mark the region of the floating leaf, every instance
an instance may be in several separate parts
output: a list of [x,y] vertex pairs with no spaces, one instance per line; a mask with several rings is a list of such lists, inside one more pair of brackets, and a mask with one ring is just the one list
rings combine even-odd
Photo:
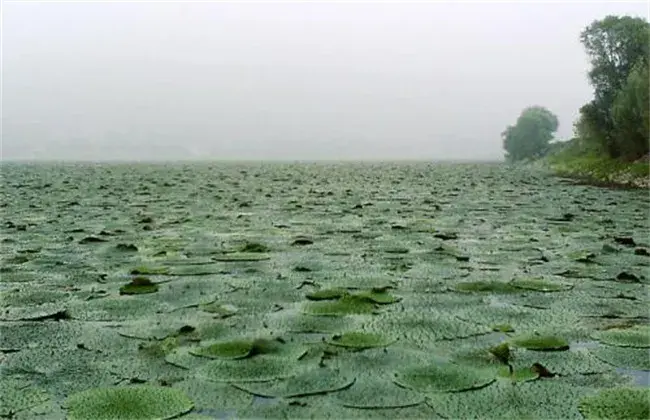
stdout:
[[333,337],[327,341],[330,344],[337,346],[358,349],[364,349],[376,347],[385,347],[395,342],[395,339],[386,338],[379,334],[360,332],[347,332]]
[[650,371],[650,354],[646,348],[621,347],[615,346],[601,346],[598,348],[590,350],[594,356],[603,361],[616,367],[629,369]]
[[180,390],[167,387],[143,386],[121,386],[119,387],[110,387],[89,389],[72,395],[67,398],[65,405],[68,411],[68,416],[72,420],[134,419],[168,419],[189,412],[193,407],[193,402]]
[[537,379],[541,376],[535,369],[526,367],[512,370],[509,366],[502,366],[498,371],[498,376],[505,379],[508,379],[514,382],[521,382],[532,381]]
[[495,380],[494,373],[489,370],[484,370],[476,369],[470,366],[450,363],[441,363],[422,366],[414,366],[401,371],[395,374],[395,381],[398,385],[423,392],[455,392],[479,389],[490,384]]
[[270,256],[262,253],[252,252],[240,253],[235,253],[219,255],[216,255],[211,258],[215,261],[222,262],[252,262],[270,260]]
[[314,368],[297,376],[286,379],[261,383],[233,384],[238,388],[257,396],[268,397],[294,398],[328,393],[342,390],[351,386],[355,381],[353,377],[347,376],[341,372],[323,368]]
[[0,378],[0,417],[12,418],[14,414],[36,406],[50,399],[48,393],[29,382],[29,381],[17,378],[5,377]]
[[199,309],[205,312],[212,313],[222,318],[227,318],[233,316],[238,313],[238,309],[236,306],[228,304],[222,304],[215,302],[212,303],[199,305]]
[[650,348],[650,325],[636,325],[628,328],[614,328],[594,333],[593,337],[603,343],[614,346],[625,347]]
[[343,297],[348,294],[347,290],[340,288],[336,288],[332,289],[324,289],[309,293],[306,296],[307,299],[316,301],[321,300],[335,300]]
[[647,420],[650,416],[650,388],[631,388],[623,387],[602,390],[595,395],[589,396],[582,399],[579,405],[579,409],[586,419],[634,419]]
[[514,338],[512,341],[513,345],[531,350],[542,351],[564,351],[569,349],[569,343],[564,339],[560,337],[548,335],[528,335]]
[[312,302],[305,306],[304,311],[310,315],[327,316],[340,316],[350,314],[367,314],[375,312],[375,304],[367,299],[357,296],[347,295],[336,301],[330,301]]
[[135,275],[163,275],[168,274],[169,270],[167,267],[154,267],[140,266],[131,270],[130,274]]
[[345,407],[364,409],[381,409],[411,407],[424,402],[424,396],[412,390],[400,387],[393,383],[388,381],[375,378],[364,378],[357,381],[350,387],[333,395],[335,400]]
[[200,378],[216,382],[233,382],[237,383],[250,382],[263,382],[291,377],[295,375],[297,371],[296,361],[286,358],[261,355],[261,356],[236,360],[214,360],[198,368],[197,373]]
[[510,349],[508,343],[505,342],[490,348],[489,352],[497,358],[501,363],[508,364],[510,360],[511,356]]
[[515,287],[520,289],[537,291],[542,292],[553,292],[566,291],[571,289],[573,285],[568,283],[554,282],[549,281],[542,279],[517,279],[510,282],[511,285]]
[[208,346],[195,349],[190,351],[190,353],[199,356],[211,358],[234,359],[239,359],[248,357],[253,354],[254,346],[254,340],[234,340],[230,341],[217,343]]
[[517,288],[506,282],[492,281],[473,281],[471,282],[462,282],[455,285],[454,290],[461,292],[472,293],[470,292],[485,293],[494,293],[499,294],[516,293],[520,292]]
[[150,279],[145,277],[137,276],[132,279],[130,283],[127,284],[120,287],[120,294],[126,295],[143,294],[153,293],[158,291],[159,287],[157,284],[153,283]]
[[366,291],[355,294],[355,296],[369,300],[375,303],[384,305],[398,302],[400,299],[392,295],[386,291],[381,289]]

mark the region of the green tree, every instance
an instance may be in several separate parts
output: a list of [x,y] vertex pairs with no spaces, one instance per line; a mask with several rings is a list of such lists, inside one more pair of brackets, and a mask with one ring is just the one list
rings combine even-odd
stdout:
[[620,153],[621,157],[630,160],[646,155],[649,150],[650,116],[650,74],[647,60],[640,60],[630,73],[626,82],[615,98],[612,108],[613,131],[612,135],[613,141]]
[[[643,71],[647,71],[648,57],[650,53],[650,25],[645,19],[626,16],[608,16],[603,19],[592,22],[581,34],[580,39],[590,59],[592,68],[587,75],[594,89],[594,99],[580,109],[581,116],[577,128],[577,134],[595,145],[590,149],[599,149],[613,158],[630,157],[642,152],[638,135],[632,140],[623,140],[623,136],[629,134],[632,123],[623,121],[631,116],[640,114],[644,111],[638,108],[640,102],[633,90],[640,86]],[[639,73],[630,80],[633,71]]]
[[532,106],[523,110],[521,114],[518,118],[514,126],[508,126],[502,134],[503,142],[503,146],[506,152],[506,159],[510,161],[518,161],[526,159],[536,159],[545,155],[549,147],[549,142],[553,139],[553,135],[557,130],[559,123],[557,117],[546,108],[539,106]]

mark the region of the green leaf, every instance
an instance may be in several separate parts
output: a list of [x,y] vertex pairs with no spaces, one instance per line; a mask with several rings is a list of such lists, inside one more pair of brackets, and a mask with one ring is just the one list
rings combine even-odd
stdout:
[[69,396],[65,403],[69,418],[73,420],[124,420],[131,419],[135,420],[148,419],[168,419],[189,412],[193,407],[193,403],[184,393],[179,390],[167,387],[143,386],[121,386],[119,387],[110,387],[89,389]]
[[151,281],[151,280],[145,277],[138,276],[133,278],[130,283],[127,284],[120,287],[120,294],[126,295],[141,294],[145,294],[157,292],[159,288],[159,286]]
[[579,405],[579,409],[586,419],[632,419],[647,420],[650,416],[650,389],[646,388],[629,388],[614,388],[601,390],[595,395],[589,396],[582,399]]
[[365,377],[356,381],[352,386],[333,395],[334,400],[345,407],[364,409],[376,409],[401,408],[415,406],[424,402],[425,398],[420,394],[412,390],[400,387],[393,383],[373,376],[374,377]]
[[569,290],[574,287],[572,284],[559,282],[553,282],[542,279],[517,279],[510,282],[511,285],[515,287],[520,289],[536,291],[543,292],[554,292],[565,291]]
[[429,393],[434,392],[455,392],[472,390],[482,388],[495,381],[494,371],[477,369],[470,366],[450,363],[442,363],[421,366],[413,366],[400,371],[395,374],[395,381],[398,385],[419,391]]
[[292,398],[324,394],[338,391],[350,387],[355,381],[354,377],[351,377],[340,372],[324,368],[313,368],[301,374],[291,378],[274,381],[259,383],[232,384],[237,388],[257,396],[265,397]]
[[605,344],[622,347],[650,348],[650,325],[636,325],[628,328],[614,328],[602,331],[595,332],[593,335],[594,338]]
[[395,342],[395,340],[378,334],[361,332],[347,332],[340,335],[336,335],[327,341],[330,344],[337,346],[356,349],[364,349],[376,347],[385,347]]
[[531,350],[542,351],[564,351],[569,349],[569,343],[564,339],[560,337],[548,335],[527,335],[513,338],[511,341],[513,345]]

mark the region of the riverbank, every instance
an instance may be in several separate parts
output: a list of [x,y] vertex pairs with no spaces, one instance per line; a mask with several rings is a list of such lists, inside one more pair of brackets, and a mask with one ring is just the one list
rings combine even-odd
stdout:
[[650,189],[650,165],[647,157],[641,160],[634,162],[625,162],[608,158],[588,156],[583,157],[551,157],[545,160],[544,165],[559,176],[574,179],[579,182],[602,186],[613,187]]

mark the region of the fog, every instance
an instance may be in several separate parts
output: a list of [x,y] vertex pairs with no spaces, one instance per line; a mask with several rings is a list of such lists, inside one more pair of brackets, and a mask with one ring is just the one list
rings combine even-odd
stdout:
[[4,2],[2,14],[2,159],[139,160],[182,159],[274,159],[289,160],[390,159],[466,159],[489,160],[502,158],[500,133],[529,105],[545,105],[560,118],[559,138],[570,138],[579,107],[593,96],[586,77],[589,62],[579,41],[579,34],[588,23],[612,13],[648,17],[648,2],[521,3],[378,3],[343,2],[171,3],[46,3]]

